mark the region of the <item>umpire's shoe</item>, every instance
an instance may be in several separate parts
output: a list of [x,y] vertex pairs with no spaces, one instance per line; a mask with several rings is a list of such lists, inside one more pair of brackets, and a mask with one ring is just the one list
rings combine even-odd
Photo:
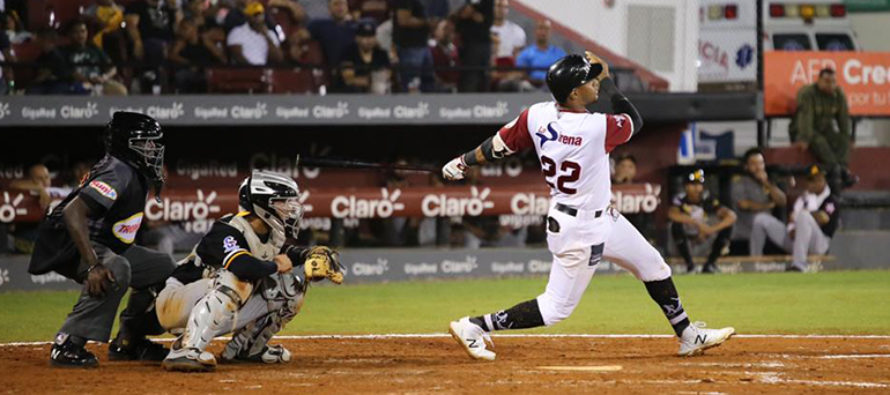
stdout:
[[118,338],[113,341],[109,346],[108,356],[111,361],[151,361],[158,362],[163,360],[168,355],[169,350],[161,345],[150,341],[144,338],[133,341],[129,341]]
[[85,349],[83,344],[86,341],[80,342],[75,342],[71,340],[67,334],[60,333],[56,338],[51,349],[50,362],[52,366],[68,368],[94,368],[98,366],[98,361],[95,355]]

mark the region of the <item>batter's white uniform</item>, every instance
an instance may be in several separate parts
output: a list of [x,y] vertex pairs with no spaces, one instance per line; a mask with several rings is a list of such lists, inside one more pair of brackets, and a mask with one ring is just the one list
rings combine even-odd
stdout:
[[[568,317],[578,304],[596,269],[597,265],[603,258],[624,268],[644,282],[663,280],[671,276],[671,271],[661,255],[646,240],[618,211],[610,207],[611,191],[609,152],[630,139],[633,128],[631,116],[569,111],[557,107],[556,102],[545,102],[533,105],[499,131],[499,135],[509,149],[514,152],[533,147],[538,155],[546,181],[551,188],[551,196],[547,234],[548,246],[554,258],[546,291],[537,298],[540,310],[546,325],[552,325]],[[683,314],[671,320],[678,322],[687,316]],[[560,211],[558,204],[568,208]],[[577,210],[575,215],[564,212]]]

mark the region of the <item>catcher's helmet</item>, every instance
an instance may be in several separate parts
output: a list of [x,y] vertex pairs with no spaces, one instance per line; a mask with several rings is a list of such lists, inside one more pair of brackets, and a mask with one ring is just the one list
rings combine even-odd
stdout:
[[164,153],[165,147],[160,141],[163,137],[160,124],[151,117],[140,113],[130,112],[114,112],[111,122],[107,123],[105,137],[106,151],[111,155],[127,163],[136,168],[144,175],[157,184],[162,184],[164,180],[163,169]]
[[303,207],[300,201],[300,192],[297,183],[289,177],[269,171],[254,170],[251,175],[244,180],[239,189],[239,205],[241,209],[253,213],[264,221],[273,230],[273,235],[296,238],[299,231],[299,224],[303,214]]
[[560,59],[550,66],[546,78],[546,82],[549,89],[556,101],[562,103],[566,101],[572,90],[590,81],[598,76],[603,70],[602,66],[598,64],[591,64],[584,56],[576,54],[570,54]]

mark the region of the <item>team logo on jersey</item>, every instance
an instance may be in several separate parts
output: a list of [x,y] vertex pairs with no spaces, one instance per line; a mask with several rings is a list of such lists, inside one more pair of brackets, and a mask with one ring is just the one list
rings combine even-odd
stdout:
[[116,190],[112,187],[106,183],[98,180],[94,180],[88,185],[93,189],[100,193],[101,195],[106,197],[112,200],[116,200],[118,195]]
[[554,141],[558,138],[559,134],[553,127],[553,123],[551,122],[546,127],[548,134],[546,135],[542,132],[544,132],[543,128],[539,128],[539,131],[535,133],[540,139],[540,146],[543,147],[544,143],[550,141]]
[[122,242],[126,244],[132,244],[141,224],[143,217],[143,212],[139,212],[127,218],[115,223],[112,228],[112,233]]
[[224,238],[223,243],[224,253],[228,253],[236,250],[240,248],[236,239],[232,236],[226,236],[228,237]]

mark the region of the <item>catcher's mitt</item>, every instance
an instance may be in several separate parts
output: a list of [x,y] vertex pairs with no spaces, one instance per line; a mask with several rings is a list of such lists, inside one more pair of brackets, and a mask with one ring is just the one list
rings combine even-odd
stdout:
[[339,253],[325,246],[316,246],[311,248],[307,251],[304,266],[306,279],[312,281],[319,281],[326,278],[336,284],[342,284],[344,277],[343,268],[340,262]]

